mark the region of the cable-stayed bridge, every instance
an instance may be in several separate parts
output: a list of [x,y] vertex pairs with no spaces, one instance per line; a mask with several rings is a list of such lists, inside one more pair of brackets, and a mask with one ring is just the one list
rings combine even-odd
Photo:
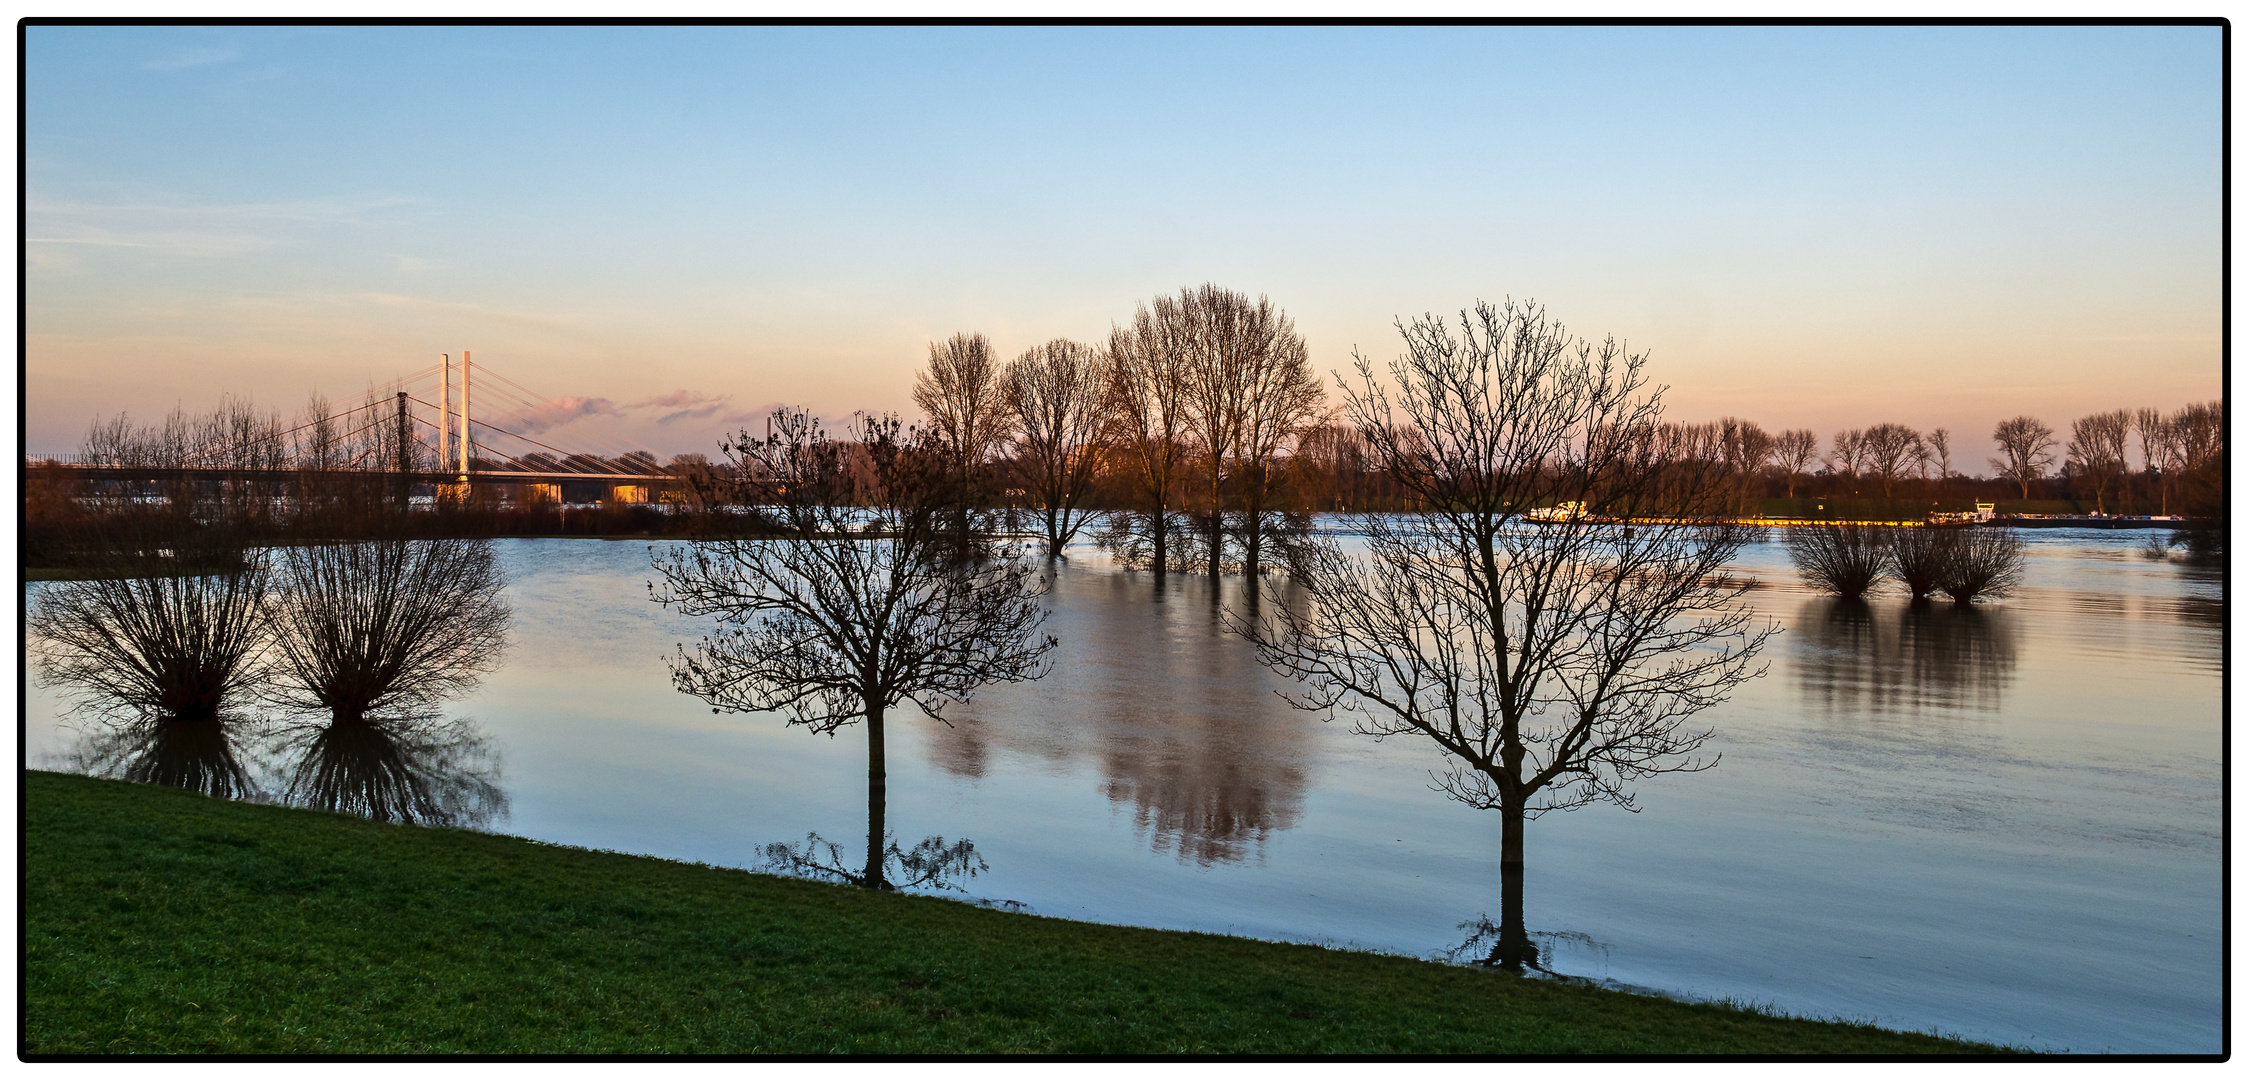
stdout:
[[312,474],[350,474],[441,485],[547,485],[546,496],[559,499],[562,487],[607,486],[606,501],[641,502],[680,479],[652,454],[596,420],[573,424],[570,436],[549,443],[520,427],[547,434],[537,416],[559,399],[548,399],[462,352],[369,389],[363,404],[334,410],[317,401],[292,416],[261,422],[207,425],[202,431],[167,433],[164,438],[90,438],[87,449],[70,455],[30,457],[26,465],[55,464],[93,479],[146,480],[201,474],[211,477],[285,479]]

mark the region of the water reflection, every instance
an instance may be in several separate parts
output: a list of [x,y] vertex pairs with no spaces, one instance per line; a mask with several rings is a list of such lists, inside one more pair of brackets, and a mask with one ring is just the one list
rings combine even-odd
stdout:
[[468,693],[503,654],[510,615],[490,540],[388,538],[301,546],[237,557],[218,573],[182,575],[167,567],[127,565],[124,576],[50,586],[32,601],[31,650],[44,683],[71,692],[97,721],[69,757],[82,773],[180,787],[227,799],[262,799],[275,790],[281,802],[398,822],[481,827],[508,811],[492,741],[470,721],[437,715],[439,702]]
[[2017,649],[2008,612],[1958,605],[1921,603],[1881,608],[1865,602],[1823,598],[1806,602],[1789,625],[1797,675],[1803,690],[1829,714],[1914,712],[1931,708],[1997,713],[2014,680]]
[[370,817],[378,821],[456,827],[481,827],[507,814],[508,798],[499,785],[499,759],[490,739],[473,721],[432,716],[301,725],[285,729],[277,736],[286,761],[281,799],[293,805]]
[[225,714],[184,720],[153,716],[116,721],[85,733],[71,759],[72,770],[89,775],[178,787],[223,799],[257,799],[259,789],[243,759],[246,729],[250,726],[239,717]]
[[[1203,866],[1261,858],[1265,840],[1299,821],[1311,772],[1303,725],[1318,722],[1277,702],[1270,677],[1242,642],[1224,633],[1221,606],[1226,600],[1204,576],[1061,570],[1055,579],[1056,634],[1064,642],[1053,673],[1039,683],[996,690],[948,713],[954,726],[937,729],[931,752],[936,764],[955,776],[981,777],[999,750],[1065,767],[1075,761],[1095,761],[1103,774],[1099,790],[1116,808],[1126,811],[1152,849]],[[1218,588],[1239,590],[1239,583],[1226,580]]]

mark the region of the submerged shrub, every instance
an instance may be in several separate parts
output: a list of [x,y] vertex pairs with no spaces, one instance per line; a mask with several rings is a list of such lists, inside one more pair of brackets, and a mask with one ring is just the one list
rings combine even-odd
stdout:
[[1965,531],[1957,527],[1923,526],[1892,529],[1888,541],[1890,564],[1897,577],[1906,587],[1914,600],[1921,600],[1940,590],[1946,578],[1948,561],[1954,557]]
[[1999,527],[1979,527],[1959,531],[1954,549],[1944,562],[1942,590],[1957,603],[1966,604],[1980,598],[1995,598],[2009,594],[2019,582],[2024,570],[2024,542],[2013,530]]
[[76,696],[81,707],[117,719],[199,721],[217,718],[223,703],[254,680],[257,660],[270,640],[264,608],[269,589],[267,555],[215,530],[121,530],[103,538],[105,567],[117,576],[47,584],[31,603],[27,621],[33,663],[44,681]]
[[1848,599],[1860,598],[1876,585],[1889,558],[1889,545],[1885,542],[1884,529],[1856,524],[1793,526],[1786,532],[1786,545],[1791,559],[1806,583],[1815,588]]
[[279,705],[296,710],[328,712],[335,721],[354,722],[379,714],[404,715],[466,691],[499,661],[510,613],[500,594],[504,584],[490,540],[388,538],[294,547],[280,553],[282,576],[273,601],[279,675],[271,694]]

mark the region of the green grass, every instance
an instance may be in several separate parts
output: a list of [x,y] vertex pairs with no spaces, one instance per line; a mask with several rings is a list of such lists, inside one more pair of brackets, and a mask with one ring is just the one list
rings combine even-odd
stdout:
[[1391,956],[1032,917],[926,897],[879,894],[758,874],[467,832],[384,825],[345,816],[219,801],[177,790],[29,771],[24,780],[25,1054],[991,1053],[1986,1054],[1993,1048],[1868,1027],[1777,1017],[1751,1009],[1696,1005]]

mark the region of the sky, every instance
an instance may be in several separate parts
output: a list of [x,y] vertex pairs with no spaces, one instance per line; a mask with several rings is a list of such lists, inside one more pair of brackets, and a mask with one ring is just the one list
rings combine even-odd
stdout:
[[2027,412],[2059,430],[2091,411],[2204,401],[2222,394],[2222,33],[2214,27],[686,27],[30,27],[25,54],[25,446],[34,453],[74,450],[95,417],[211,409],[225,393],[292,415],[316,392],[342,400],[462,350],[525,391],[476,410],[564,446],[700,453],[784,403],[839,418],[859,409],[911,412],[910,385],[931,341],[975,330],[1006,357],[1058,336],[1095,342],[1152,297],[1208,281],[1273,300],[1293,317],[1323,374],[1398,354],[1396,321],[1508,298],[1536,300],[1577,333],[1644,351],[1674,420],[1745,416],[1772,430],[1898,423],[1953,431],[1956,467],[1982,472],[1996,421]]

